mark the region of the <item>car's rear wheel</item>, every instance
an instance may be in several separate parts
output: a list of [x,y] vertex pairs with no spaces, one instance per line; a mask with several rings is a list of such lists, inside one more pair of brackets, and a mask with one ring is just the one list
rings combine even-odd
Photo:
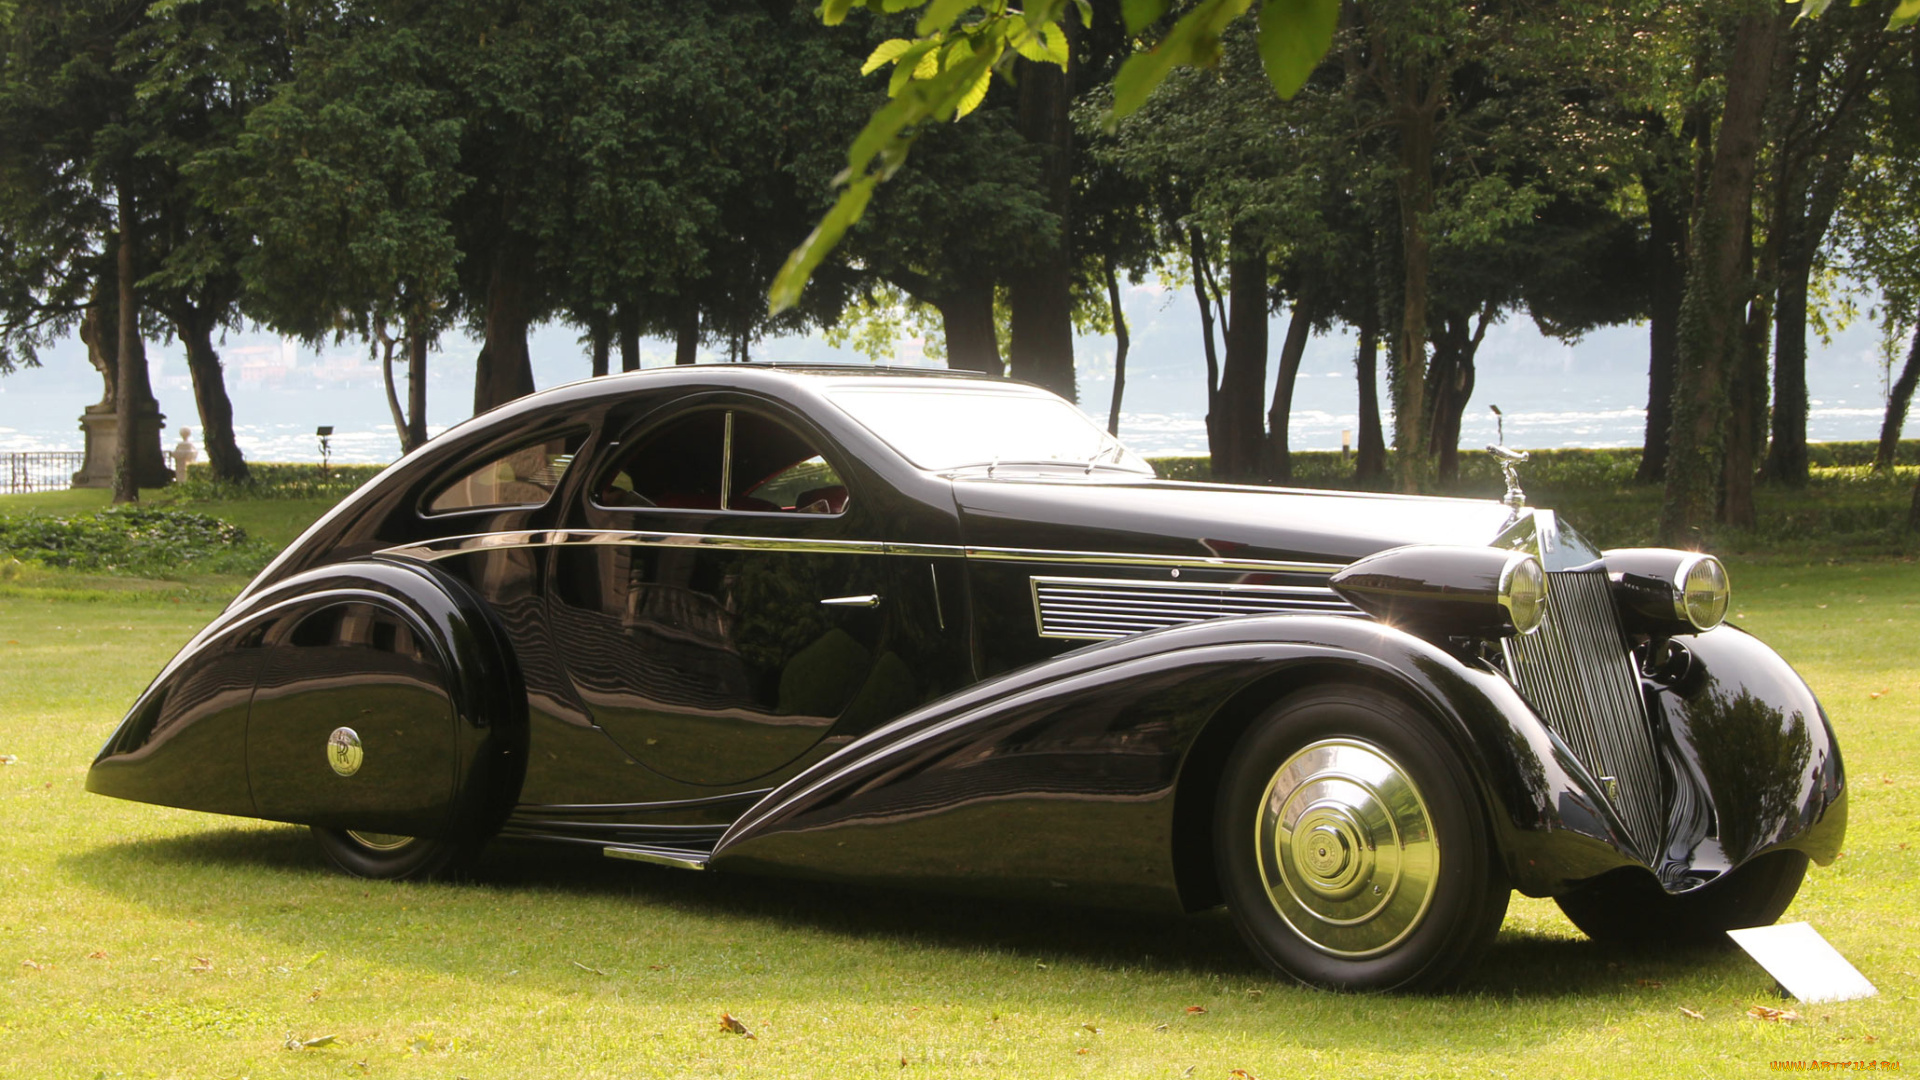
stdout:
[[394,880],[421,880],[459,877],[469,870],[478,852],[479,845],[473,841],[436,837],[421,837],[314,826],[312,831],[327,859],[342,871],[357,877]]
[[1333,686],[1290,695],[1253,722],[1234,750],[1218,793],[1214,830],[1216,859],[1229,912],[1256,955],[1276,970],[1305,984],[1350,990],[1431,988],[1455,977],[1490,944],[1504,915],[1510,891],[1489,837],[1482,808],[1464,762],[1426,717],[1396,697],[1365,686]]
[[1649,874],[1636,870],[1617,871],[1586,883],[1555,900],[1575,926],[1598,942],[1627,945],[1696,945],[1724,943],[1726,930],[1771,925],[1782,916],[1801,886],[1809,861],[1805,852],[1784,851],[1762,856],[1697,889],[1678,895],[1667,894]]

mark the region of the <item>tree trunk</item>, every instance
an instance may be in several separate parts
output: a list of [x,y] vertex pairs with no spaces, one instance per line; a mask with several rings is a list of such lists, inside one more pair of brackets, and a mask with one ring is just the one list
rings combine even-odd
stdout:
[[623,373],[641,370],[641,361],[639,342],[639,312],[636,306],[630,302],[624,302],[619,305],[617,316],[619,351]]
[[430,341],[425,333],[410,327],[406,339],[408,358],[408,412],[407,431],[402,443],[403,452],[410,452],[422,446],[428,441],[426,412],[427,408],[427,360]]
[[1116,341],[1113,388],[1109,412],[1108,432],[1117,437],[1125,385],[1126,365],[1130,344],[1129,331],[1121,301],[1114,261],[1110,257],[1102,263]]
[[1478,314],[1477,322],[1470,330],[1465,313],[1450,315],[1442,321],[1442,330],[1435,338],[1433,363],[1428,376],[1432,407],[1430,426],[1430,448],[1437,462],[1437,477],[1442,484],[1452,484],[1458,480],[1459,446],[1464,412],[1470,400],[1476,381],[1475,358],[1494,314],[1489,305]]
[[1260,406],[1264,396],[1268,356],[1268,260],[1264,244],[1248,230],[1235,226],[1230,241],[1229,266],[1230,319],[1225,336],[1225,354],[1221,377],[1222,443],[1227,455],[1225,462],[1215,462],[1214,475],[1239,480],[1256,480],[1261,465],[1264,429]]
[[1812,261],[1810,249],[1783,253],[1781,275],[1774,312],[1774,388],[1770,442],[1761,475],[1767,480],[1793,487],[1804,487],[1809,475],[1806,437],[1809,402],[1807,383],[1807,344],[1808,300]]
[[604,309],[596,309],[588,317],[588,333],[590,352],[591,376],[597,378],[609,374],[612,331],[610,317]]
[[[1396,352],[1392,372],[1397,484],[1401,491],[1411,493],[1423,490],[1431,478],[1431,459],[1424,451],[1428,441],[1423,427],[1427,411],[1425,379],[1428,282],[1431,245],[1424,220],[1433,205],[1432,175],[1436,117],[1432,109],[1417,106],[1406,109],[1399,125],[1399,173],[1397,191],[1401,222],[1404,286],[1402,315],[1396,336]],[[1418,80],[1408,77],[1407,93],[1411,97],[1419,95]]]
[[[1758,459],[1764,449],[1768,356],[1772,316],[1771,291],[1759,283],[1772,279],[1776,248],[1770,238],[1753,283],[1749,285],[1746,317],[1728,387],[1726,440],[1718,518],[1721,523],[1741,528],[1753,528],[1757,522],[1753,491]],[[1749,221],[1748,252],[1752,252],[1751,217]]]
[[1188,234],[1193,283],[1201,321],[1206,372],[1206,408],[1205,425],[1208,439],[1211,473],[1221,475],[1219,468],[1225,453],[1220,438],[1222,423],[1219,417],[1219,365],[1215,342],[1213,310],[1207,295],[1207,259],[1202,235],[1196,226],[1188,226]]
[[949,368],[1005,376],[1006,369],[1000,353],[994,316],[994,286],[990,280],[964,282],[940,295],[936,304],[941,316]]
[[676,365],[691,365],[697,362],[700,339],[700,316],[698,306],[683,298],[676,322]]
[[1649,296],[1649,355],[1648,400],[1642,459],[1635,478],[1638,483],[1654,483],[1664,479],[1668,457],[1672,416],[1674,375],[1678,349],[1680,312],[1686,284],[1686,254],[1688,243],[1687,201],[1678,176],[1657,178],[1643,174],[1643,184],[1648,196],[1649,234],[1647,269]]
[[231,402],[224,384],[222,365],[212,343],[213,318],[203,311],[188,306],[175,323],[184,344],[202,430],[202,440],[212,480],[243,485],[251,481],[249,468],[235,440]]
[[1380,476],[1386,471],[1386,451],[1378,399],[1378,313],[1370,304],[1359,328],[1359,343],[1355,362],[1358,387],[1358,426],[1355,469],[1355,480],[1364,483]]
[[138,499],[137,471],[138,421],[140,401],[152,395],[138,329],[138,300],[135,290],[135,243],[131,197],[124,187],[120,191],[119,230],[116,260],[117,311],[116,346],[118,365],[115,400],[117,429],[112,496],[113,504],[136,503]]
[[1900,374],[1891,386],[1873,467],[1875,472],[1887,472],[1896,465],[1898,446],[1916,386],[1920,381],[1920,326],[1916,326],[1907,358]]
[[1742,302],[1747,294],[1750,267],[1743,265],[1764,102],[1781,27],[1793,14],[1783,13],[1750,14],[1741,18],[1727,75],[1727,97],[1693,241],[1682,319],[1669,457],[1660,526],[1661,541],[1670,546],[1694,546],[1714,510],[1725,458],[1727,397],[1742,348]]
[[520,262],[511,245],[504,245],[495,254],[488,287],[484,326],[485,340],[476,364],[474,411],[476,415],[531,393],[534,389],[527,339],[530,301]]
[[1040,158],[1042,181],[1048,207],[1058,222],[1057,242],[1028,264],[1009,274],[1010,335],[1008,357],[1011,377],[1038,384],[1071,400],[1077,400],[1073,351],[1071,280],[1073,260],[1070,238],[1073,139],[1071,74],[1053,64],[1022,59],[1016,62],[1018,90],[1017,127]]
[[1801,488],[1808,480],[1807,426],[1809,407],[1807,380],[1807,347],[1808,301],[1813,264],[1832,221],[1851,170],[1853,152],[1850,147],[1822,158],[1805,198],[1805,209],[1782,229],[1778,296],[1774,313],[1775,341],[1775,367],[1771,438],[1762,476],[1773,482]]
[[1292,480],[1290,446],[1290,413],[1297,377],[1311,332],[1311,318],[1302,304],[1295,302],[1282,347],[1272,401],[1268,414],[1267,458],[1266,471],[1273,482],[1284,483]]
[[394,354],[404,343],[391,337],[382,324],[376,328],[372,348],[377,351],[381,362],[385,394],[390,414],[403,455],[408,451],[408,426],[406,414],[400,402],[394,370]]

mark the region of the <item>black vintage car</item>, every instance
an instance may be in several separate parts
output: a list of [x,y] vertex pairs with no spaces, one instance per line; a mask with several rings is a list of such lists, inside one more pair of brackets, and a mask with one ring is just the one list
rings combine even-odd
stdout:
[[1061,399],[1021,384],[941,373],[742,365],[678,368],[578,383],[528,397],[466,423],[406,457],[310,528],[175,658],[136,703],[90,770],[89,790],[122,798],[310,825],[330,860],[354,875],[397,878],[458,872],[493,835],[543,839],[670,867],[802,876],[1187,911],[1225,904],[1256,954],[1280,972],[1315,985],[1371,989],[1438,984],[1486,948],[1514,890],[1553,898],[1595,938],[1689,938],[1777,919],[1812,861],[1832,860],[1845,833],[1845,779],[1832,731],[1814,695],[1774,652],[1723,621],[1728,578],[1713,557],[1675,550],[1597,551],[1550,511],[1506,503],[1168,482]]

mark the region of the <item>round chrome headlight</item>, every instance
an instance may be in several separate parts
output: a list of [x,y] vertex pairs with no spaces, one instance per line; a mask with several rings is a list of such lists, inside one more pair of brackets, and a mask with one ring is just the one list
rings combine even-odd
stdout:
[[1680,569],[1676,583],[1675,599],[1676,617],[1683,619],[1699,631],[1708,631],[1720,625],[1725,619],[1730,603],[1730,584],[1724,565],[1714,556],[1701,554],[1689,559]]
[[1540,563],[1532,555],[1515,553],[1508,561],[1499,578],[1498,600],[1508,613],[1517,634],[1526,634],[1535,631],[1544,619],[1546,607],[1546,579]]

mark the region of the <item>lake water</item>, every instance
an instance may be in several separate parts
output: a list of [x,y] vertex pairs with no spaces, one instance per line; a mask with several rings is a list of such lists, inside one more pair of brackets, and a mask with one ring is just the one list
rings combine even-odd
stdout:
[[[1523,315],[1491,328],[1478,356],[1477,386],[1463,423],[1462,446],[1478,449],[1496,437],[1491,403],[1503,409],[1507,444],[1527,448],[1638,446],[1643,438],[1646,391],[1646,329],[1611,327],[1570,346],[1541,336]],[[336,462],[387,462],[399,453],[378,364],[353,343],[315,349],[259,333],[231,334],[221,347],[241,448],[254,461],[318,461],[315,426],[333,425],[332,454]],[[1204,363],[1192,297],[1136,284],[1124,299],[1133,336],[1120,436],[1147,455],[1206,453]],[[0,450],[81,450],[78,416],[102,391],[78,340],[67,340],[44,356],[44,366],[0,378]],[[1841,332],[1829,345],[1811,341],[1809,438],[1816,441],[1877,439],[1884,406],[1885,369],[1876,333],[1863,323]],[[1318,337],[1309,347],[1296,387],[1290,442],[1295,449],[1339,449],[1342,432],[1358,429],[1352,335]],[[469,416],[477,341],[451,335],[429,361],[429,430],[436,433]],[[175,342],[149,342],[149,359],[171,446],[181,425],[199,429],[183,352]],[[531,342],[537,386],[549,387],[587,376],[589,364],[576,330],[549,325],[536,331]],[[1104,425],[1111,392],[1114,346],[1111,338],[1085,337],[1076,343],[1081,405]],[[754,345],[754,359],[798,362],[861,361],[812,337],[772,338]],[[645,366],[671,364],[670,343],[643,342]],[[917,341],[905,341],[894,362],[927,365]],[[1271,334],[1276,354],[1286,320],[1275,318]]]

